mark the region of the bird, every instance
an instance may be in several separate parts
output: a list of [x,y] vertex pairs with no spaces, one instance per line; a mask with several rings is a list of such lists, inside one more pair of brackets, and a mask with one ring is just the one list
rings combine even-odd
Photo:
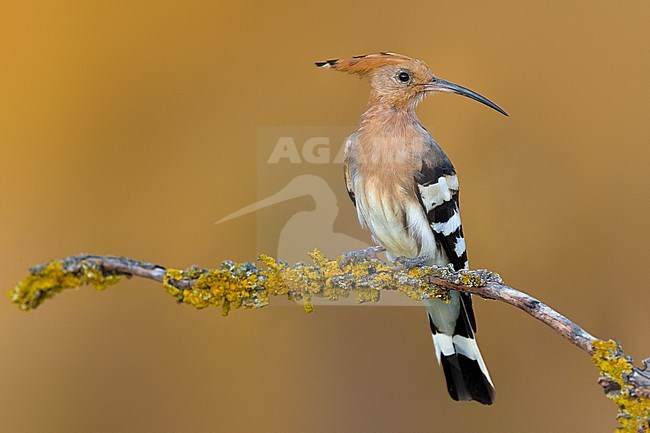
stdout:
[[[369,80],[370,90],[368,107],[361,117],[358,129],[348,137],[345,143],[344,179],[349,195],[355,206],[361,226],[370,230],[373,241],[385,248],[388,259],[407,258],[423,258],[427,264],[452,267],[457,271],[468,268],[466,246],[459,211],[459,183],[455,168],[448,157],[419,120],[414,109],[426,96],[438,92],[450,92],[470,98],[488,106],[506,116],[506,111],[474,91],[436,76],[424,61],[390,51],[330,60],[314,63],[319,67],[361,76]],[[437,359],[445,375],[449,395],[456,401],[474,401],[487,405],[493,404],[496,396],[493,383],[475,339],[476,323],[470,294],[452,291],[448,302],[436,298],[424,300]]]

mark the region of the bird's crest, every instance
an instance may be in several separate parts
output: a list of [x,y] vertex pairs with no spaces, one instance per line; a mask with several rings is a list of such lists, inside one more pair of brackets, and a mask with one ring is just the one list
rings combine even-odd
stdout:
[[391,65],[402,65],[414,62],[417,62],[417,60],[404,55],[387,52],[381,52],[379,53],[355,56],[349,58],[333,59],[315,63],[317,67],[336,70],[353,74],[364,75],[384,66]]

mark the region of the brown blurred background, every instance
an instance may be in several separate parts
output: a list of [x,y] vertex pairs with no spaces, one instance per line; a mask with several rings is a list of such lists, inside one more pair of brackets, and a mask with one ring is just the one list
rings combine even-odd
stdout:
[[[637,361],[650,354],[648,280],[642,276],[650,264],[649,193],[650,3],[646,1],[466,2],[238,2],[40,2],[4,0],[0,9],[0,149],[0,287],[10,289],[32,265],[79,252],[125,255],[176,267],[217,265],[222,259],[253,260],[259,220],[290,217],[285,208],[269,208],[223,225],[212,224],[222,216],[256,200],[256,129],[262,125],[354,125],[366,104],[367,86],[353,78],[314,69],[312,61],[383,50],[396,51],[425,59],[437,75],[484,93],[511,113],[509,119],[464,98],[445,95],[429,98],[419,109],[420,117],[450,155],[461,175],[463,217],[472,266],[498,270],[510,284],[541,298],[598,336],[617,338]],[[196,311],[177,305],[155,283],[132,279],[102,293],[87,289],[62,294],[28,315],[5,301],[0,302],[0,432],[608,432],[614,429],[615,407],[603,397],[589,357],[516,309],[495,302],[477,301],[480,343],[499,393],[495,407],[455,403],[448,398],[421,308],[322,307],[309,316],[298,307],[235,312],[225,320],[217,310]],[[340,212],[354,216],[351,204],[343,201]]]

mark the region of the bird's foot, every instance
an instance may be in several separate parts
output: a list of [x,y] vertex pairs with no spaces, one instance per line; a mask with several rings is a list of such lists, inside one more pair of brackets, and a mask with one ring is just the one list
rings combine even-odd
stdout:
[[395,259],[395,264],[405,269],[417,268],[430,265],[430,258],[422,256],[411,258],[401,256]]
[[385,248],[381,246],[372,246],[374,247],[369,247],[362,250],[352,251],[345,252],[342,256],[339,266],[342,268],[351,263],[356,263],[368,260],[379,260],[378,253],[385,251]]

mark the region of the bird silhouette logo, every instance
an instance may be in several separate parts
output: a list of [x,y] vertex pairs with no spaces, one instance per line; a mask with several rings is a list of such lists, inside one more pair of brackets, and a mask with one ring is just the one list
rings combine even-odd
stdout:
[[220,219],[216,224],[221,224],[233,219],[297,198],[306,196],[311,198],[315,205],[313,210],[295,212],[286,222],[280,231],[277,250],[278,258],[291,262],[295,261],[304,260],[306,253],[316,248],[322,251],[326,256],[333,257],[345,251],[361,249],[370,245],[348,234],[335,232],[334,224],[339,212],[336,195],[328,183],[320,176],[305,174],[293,178],[278,192],[240,209]]

